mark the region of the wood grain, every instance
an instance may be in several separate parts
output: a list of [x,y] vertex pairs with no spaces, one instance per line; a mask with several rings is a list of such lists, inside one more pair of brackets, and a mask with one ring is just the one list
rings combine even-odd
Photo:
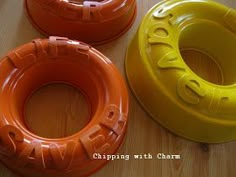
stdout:
[[[185,177],[236,177],[236,141],[223,144],[214,145],[200,144],[183,139],[167,131],[149,117],[139,105],[131,93],[130,94],[131,103],[130,106],[129,124],[128,133],[124,145],[119,152],[121,154],[138,154],[151,153],[153,156],[160,152],[168,154],[181,154],[181,160],[157,160],[156,158],[152,160],[136,160],[132,159],[128,161],[118,160],[111,162],[92,177]],[[42,136],[46,136],[61,137],[72,133],[81,128],[88,120],[86,113],[86,105],[84,104],[83,97],[78,91],[71,87],[58,84],[60,85],[51,85],[41,89],[30,99],[26,113],[26,119],[31,129]],[[10,50],[33,39],[42,37],[31,25],[25,16],[23,8],[23,0],[0,0],[0,55],[3,56]],[[160,0],[137,0],[138,4],[138,15],[135,23],[128,33],[127,33],[117,40],[110,43],[96,48],[109,57],[124,75],[124,61],[125,51],[129,42],[133,36],[143,16],[149,9]],[[14,177],[16,176],[0,164],[0,177]],[[234,8],[236,7],[236,0],[216,0]],[[43,119],[44,126],[47,124],[48,129],[39,128]],[[56,127],[51,131],[52,124]]]

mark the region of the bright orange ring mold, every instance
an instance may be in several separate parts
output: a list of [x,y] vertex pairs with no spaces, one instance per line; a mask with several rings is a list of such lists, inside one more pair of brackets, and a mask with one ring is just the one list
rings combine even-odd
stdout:
[[[128,102],[128,93],[124,81],[116,68],[109,59],[93,48],[81,42],[69,40],[67,38],[51,37],[48,39],[39,39],[24,45],[12,51],[0,61],[1,72],[0,81],[1,86],[0,101],[0,159],[7,167],[19,175],[26,177],[37,177],[41,176],[54,177],[77,177],[88,176],[106,164],[107,160],[97,160],[92,158],[94,153],[109,154],[114,154],[120,146],[124,138],[127,126]],[[25,102],[31,93],[43,85],[54,82],[61,82],[70,84],[80,89],[86,96],[90,106],[91,116],[90,122],[79,132],[71,136],[58,139],[51,139],[40,137],[29,131],[24,122],[24,108]]]
[[72,0],[25,0],[25,8],[28,16],[31,22],[39,31],[47,36],[54,35],[61,36],[65,36],[72,39],[76,39],[92,44],[99,44],[106,43],[117,38],[124,33],[130,28],[134,21],[136,14],[136,0],[104,0],[88,1],[84,0],[80,1]]

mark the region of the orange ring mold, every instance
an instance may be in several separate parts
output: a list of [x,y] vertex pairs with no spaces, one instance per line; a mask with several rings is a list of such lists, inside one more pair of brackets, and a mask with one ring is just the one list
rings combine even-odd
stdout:
[[[109,59],[93,48],[83,43],[77,41],[73,41],[66,38],[50,37],[50,39],[37,39],[16,49],[11,52],[0,61],[1,74],[0,77],[1,90],[0,97],[0,159],[7,167],[19,175],[26,177],[39,177],[43,176],[52,177],[78,177],[87,176],[98,170],[108,162],[105,160],[97,160],[92,158],[94,153],[109,154],[115,154],[121,144],[124,138],[127,126],[128,102],[128,93],[124,81],[116,68]],[[52,82],[59,82],[68,83],[78,88],[85,94],[90,106],[91,116],[90,122],[80,131],[72,136],[56,139],[51,139],[40,137],[29,131],[24,122],[24,108],[25,102],[31,93],[43,85]]]
[[134,21],[136,14],[136,0],[97,0],[91,1],[87,0],[25,0],[25,8],[28,16],[31,22],[39,31],[47,36],[54,35],[61,36],[65,36],[72,39],[76,39],[87,42],[87,43],[98,44],[106,43],[117,38],[124,33],[130,28]]

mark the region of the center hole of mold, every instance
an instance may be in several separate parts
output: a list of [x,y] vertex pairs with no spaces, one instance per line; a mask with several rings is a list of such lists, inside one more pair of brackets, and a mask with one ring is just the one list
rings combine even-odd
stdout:
[[214,84],[221,85],[230,85],[236,83],[236,69],[235,71],[236,63],[236,52],[235,48],[236,44],[236,35],[228,29],[222,25],[222,26],[213,22],[203,22],[201,23],[191,24],[184,28],[184,29],[181,33],[179,42],[180,52],[184,61],[193,72],[203,79]]
[[25,115],[25,120],[26,124],[30,130],[39,136],[46,138],[61,138],[69,136],[74,134],[82,129],[89,121],[89,107],[86,99],[84,95],[77,89],[69,85],[63,84],[49,84],[37,90],[29,99],[26,104]]
[[189,49],[181,49],[181,54],[185,62],[189,67],[194,72],[200,77],[203,78],[203,79],[215,84],[222,85],[224,81],[223,82],[223,77],[221,69],[217,62],[215,61],[213,57],[206,53],[200,50],[195,49],[191,48],[187,48]]

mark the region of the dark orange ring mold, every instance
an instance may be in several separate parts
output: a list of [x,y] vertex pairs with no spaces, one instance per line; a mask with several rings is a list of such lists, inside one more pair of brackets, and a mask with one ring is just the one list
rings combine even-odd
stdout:
[[54,35],[61,36],[65,36],[72,39],[77,39],[92,44],[100,44],[108,42],[117,38],[124,33],[130,28],[134,21],[136,14],[136,0],[97,0],[93,1],[85,0],[25,0],[25,8],[28,16],[33,25],[42,33],[47,36]]
[[[93,159],[93,153],[108,154],[115,154],[122,143],[124,138],[127,126],[128,102],[128,93],[124,81],[116,68],[109,59],[93,48],[83,43],[65,38],[55,37],[50,37],[50,39],[37,39],[12,51],[0,61],[0,83],[1,87],[0,98],[0,160],[10,169],[20,176],[29,177],[77,177],[88,176],[102,167],[108,161]],[[35,90],[44,85],[53,82],[61,82],[70,84],[80,89],[85,95],[90,106],[91,116],[90,122],[79,132],[71,136],[58,139],[51,139],[40,137],[35,134],[28,129],[24,122],[24,110],[26,100]]]

